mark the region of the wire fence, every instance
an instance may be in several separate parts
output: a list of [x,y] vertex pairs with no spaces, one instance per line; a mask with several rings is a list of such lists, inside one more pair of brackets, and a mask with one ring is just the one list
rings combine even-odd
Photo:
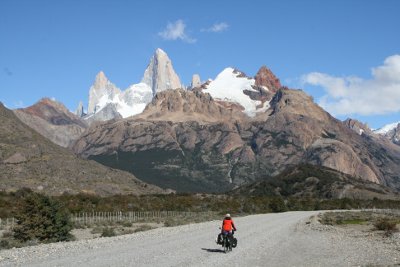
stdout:
[[[121,212],[123,211],[115,212],[98,212],[94,211],[92,212],[84,212],[71,214],[71,221],[76,224],[85,225],[100,223],[137,222],[146,222],[163,221],[169,218],[212,218],[218,214],[211,211],[201,212],[179,211],[139,211]],[[389,215],[396,215],[400,216],[400,209],[361,209],[361,211],[371,211],[371,212]],[[12,229],[17,223],[15,218],[7,218],[1,219],[0,217],[0,229]]]
[[[211,217],[217,214],[211,211],[203,212],[177,211],[141,211],[121,212],[123,211],[115,212],[94,212],[84,212],[71,214],[71,221],[76,224],[84,225],[88,225],[96,223],[103,223],[110,222],[108,223],[125,222],[145,222],[162,221],[169,218],[188,218]],[[12,229],[16,224],[16,218],[9,218],[1,219],[0,217],[0,229],[8,228]]]

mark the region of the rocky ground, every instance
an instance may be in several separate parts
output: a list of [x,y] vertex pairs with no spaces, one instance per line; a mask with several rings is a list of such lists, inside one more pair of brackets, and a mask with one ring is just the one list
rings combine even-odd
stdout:
[[289,212],[277,214],[254,215],[236,219],[237,229],[238,247],[228,254],[224,254],[219,246],[214,243],[220,222],[216,221],[173,227],[165,227],[143,232],[108,238],[102,238],[65,243],[48,244],[18,249],[5,250],[0,252],[0,266],[133,266],[286,266],[394,266],[400,264],[400,236],[398,232],[389,237],[384,237],[381,232],[320,224],[317,216],[319,212],[312,211],[308,212]]

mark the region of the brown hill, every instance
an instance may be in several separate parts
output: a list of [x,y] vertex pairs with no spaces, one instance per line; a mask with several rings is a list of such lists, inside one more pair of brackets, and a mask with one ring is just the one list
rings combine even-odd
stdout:
[[74,141],[76,141],[88,126],[86,123],[74,114],[69,111],[64,105],[60,103],[47,98],[44,98],[35,104],[27,108],[19,109],[15,110],[14,112],[20,120],[54,143],[64,147],[70,147]]
[[0,103],[0,190],[13,191],[25,187],[48,194],[56,195],[64,193],[76,193],[81,192],[94,193],[102,195],[121,194],[135,194],[162,193],[163,191],[156,186],[148,185],[137,179],[133,175],[126,172],[111,169],[95,162],[81,159],[75,156],[72,152],[53,143],[24,124],[15,116],[13,112],[7,109]]
[[196,121],[202,123],[212,123],[224,121],[230,122],[247,118],[240,110],[240,109],[233,106],[229,108],[227,106],[213,100],[209,94],[205,94],[198,91],[189,91],[181,89],[176,89],[174,90],[168,90],[160,92],[153,98],[152,102],[148,104],[143,112],[135,117],[135,120],[160,121],[182,122],[189,121]]

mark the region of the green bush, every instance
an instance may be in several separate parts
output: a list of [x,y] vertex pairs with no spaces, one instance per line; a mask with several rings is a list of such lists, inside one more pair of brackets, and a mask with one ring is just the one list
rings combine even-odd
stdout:
[[98,234],[103,233],[103,228],[99,227],[94,227],[91,231],[92,234]]
[[108,227],[104,227],[106,228],[103,228],[102,232],[101,237],[109,237],[116,236],[116,234],[114,228]]
[[389,231],[393,231],[397,230],[396,223],[395,221],[391,221],[388,219],[380,219],[374,223],[374,227],[378,230]]
[[64,241],[69,240],[73,237],[70,233],[72,226],[69,216],[59,202],[50,197],[31,192],[23,196],[20,208],[16,214],[17,225],[13,228],[13,234],[15,239],[24,242],[31,240],[38,240],[44,242]]
[[155,228],[150,225],[146,224],[145,224],[140,226],[134,230],[135,234],[136,232],[147,231]]
[[124,227],[132,227],[133,223],[132,225],[132,222],[127,221],[124,221],[120,224]]

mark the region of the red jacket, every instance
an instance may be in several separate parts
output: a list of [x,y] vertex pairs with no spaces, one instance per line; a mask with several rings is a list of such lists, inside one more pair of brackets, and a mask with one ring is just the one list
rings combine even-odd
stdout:
[[222,230],[225,231],[232,231],[232,229],[236,231],[236,228],[232,219],[230,218],[225,218],[223,221],[222,226]]

